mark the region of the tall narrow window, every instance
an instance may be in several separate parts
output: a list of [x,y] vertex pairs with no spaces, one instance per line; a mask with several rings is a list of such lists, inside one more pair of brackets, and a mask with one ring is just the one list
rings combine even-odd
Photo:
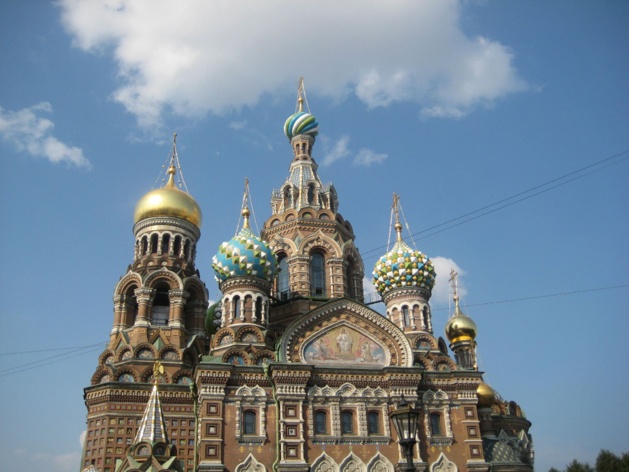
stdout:
[[318,410],[315,414],[315,434],[327,434],[327,415],[325,411]]
[[164,282],[160,282],[155,287],[155,295],[153,301],[151,320],[151,324],[155,326],[164,326],[168,324],[169,314],[170,309],[169,304],[169,290],[170,288],[168,284]]
[[182,240],[181,236],[176,236],[174,240],[174,244],[173,251],[175,257],[180,257],[181,255],[181,246]]
[[431,432],[433,436],[437,436],[442,434],[441,429],[441,418],[439,414],[437,413],[430,413],[430,418]]
[[311,254],[310,267],[311,295],[317,297],[325,297],[325,260],[323,254],[315,252]]
[[162,237],[162,244],[161,253],[166,255],[169,254],[170,239],[170,235],[165,233]]
[[232,300],[233,308],[234,318],[239,318],[241,315],[241,307],[240,298],[239,296],[235,296]]
[[150,242],[151,240],[151,253],[157,253],[158,251],[158,235],[156,234],[152,234],[151,237]]
[[261,320],[262,314],[262,300],[259,296],[255,301],[255,316],[257,320]]
[[287,256],[284,254],[279,254],[279,270],[277,282],[278,292],[278,298],[281,300],[285,300],[289,298],[289,274]]
[[404,326],[410,326],[410,317],[408,305],[407,307],[406,305],[402,307],[402,312],[403,316]]
[[256,412],[248,410],[244,412],[243,417],[243,435],[256,435]]
[[353,413],[350,411],[343,411],[341,414],[341,430],[342,434],[353,434],[354,429],[353,420]]
[[368,434],[373,435],[375,435],[380,433],[380,428],[379,413],[377,412],[372,412],[374,411],[368,413]]

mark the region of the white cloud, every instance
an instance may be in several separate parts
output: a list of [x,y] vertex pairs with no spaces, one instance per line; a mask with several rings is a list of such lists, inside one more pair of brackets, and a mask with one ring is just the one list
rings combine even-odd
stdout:
[[52,114],[52,106],[45,101],[34,106],[17,111],[11,111],[0,108],[0,135],[3,141],[10,143],[20,152],[27,152],[36,157],[44,157],[53,163],[64,162],[79,167],[91,168],[89,160],[83,156],[83,151],[79,148],[65,144],[52,135],[54,123],[41,115],[45,113]]
[[330,146],[329,141],[324,140],[325,155],[322,161],[322,166],[328,166],[338,160],[345,158],[350,153],[347,147],[350,139],[348,135],[345,135]]
[[437,275],[431,298],[431,306],[441,305],[446,306],[452,303],[452,297],[449,280],[451,269],[458,273],[458,285],[459,297],[463,298],[467,293],[464,282],[464,276],[466,272],[458,266],[458,264],[449,258],[437,256],[438,257],[431,257]]
[[355,156],[353,161],[355,165],[366,166],[370,166],[373,164],[380,164],[389,156],[386,154],[377,153],[369,149],[363,148]]
[[236,130],[241,130],[245,128],[246,124],[246,120],[242,120],[244,121],[234,121],[229,124],[230,128]]
[[187,116],[199,116],[207,112],[222,113],[255,104],[263,94],[286,93],[295,87],[299,75],[306,77],[309,92],[341,99],[353,93],[369,107],[387,106],[396,102],[415,102],[423,116],[456,117],[526,87],[513,65],[513,53],[501,43],[481,37],[467,37],[460,28],[461,0],[359,0],[300,2],[242,0],[236,4],[229,0],[190,0],[178,3],[175,9],[171,0],[140,2],[128,0],[61,0],[62,21],[77,47],[93,53],[111,55],[116,60],[121,85],[112,95],[147,128],[158,123],[164,110]]

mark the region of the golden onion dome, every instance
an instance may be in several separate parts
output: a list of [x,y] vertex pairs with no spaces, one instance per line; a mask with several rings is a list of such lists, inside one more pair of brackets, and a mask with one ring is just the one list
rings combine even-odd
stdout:
[[490,386],[484,382],[481,382],[478,387],[476,392],[478,400],[478,406],[481,408],[490,408],[494,402],[496,397],[494,390]]
[[153,190],[144,195],[139,201],[136,206],[134,218],[134,224],[144,219],[154,217],[171,217],[180,218],[189,222],[200,228],[202,221],[202,213],[200,208],[195,199],[186,192],[177,188],[174,182],[174,176],[176,172],[175,166],[171,165],[168,170],[169,178],[167,183],[161,188]]
[[449,341],[452,343],[459,341],[474,340],[477,334],[477,327],[474,321],[469,317],[465,315],[459,310],[457,305],[457,309],[454,316],[449,319],[445,327],[445,333]]

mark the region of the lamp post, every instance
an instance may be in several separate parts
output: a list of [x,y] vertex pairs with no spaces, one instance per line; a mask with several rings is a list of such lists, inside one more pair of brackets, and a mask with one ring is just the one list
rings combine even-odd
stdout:
[[407,464],[405,470],[407,472],[415,472],[415,467],[413,463],[413,448],[416,443],[417,424],[419,416],[419,410],[412,407],[405,399],[402,395],[396,409],[390,412],[389,415],[395,427],[398,437],[398,442],[402,447],[407,460]]

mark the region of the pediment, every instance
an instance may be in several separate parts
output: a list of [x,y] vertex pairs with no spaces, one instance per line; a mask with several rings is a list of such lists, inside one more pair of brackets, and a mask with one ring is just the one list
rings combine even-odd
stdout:
[[290,325],[282,337],[281,352],[282,360],[287,362],[329,366],[361,367],[412,366],[412,350],[408,340],[402,331],[385,317],[365,306],[349,299],[339,299],[327,303],[301,317]]

